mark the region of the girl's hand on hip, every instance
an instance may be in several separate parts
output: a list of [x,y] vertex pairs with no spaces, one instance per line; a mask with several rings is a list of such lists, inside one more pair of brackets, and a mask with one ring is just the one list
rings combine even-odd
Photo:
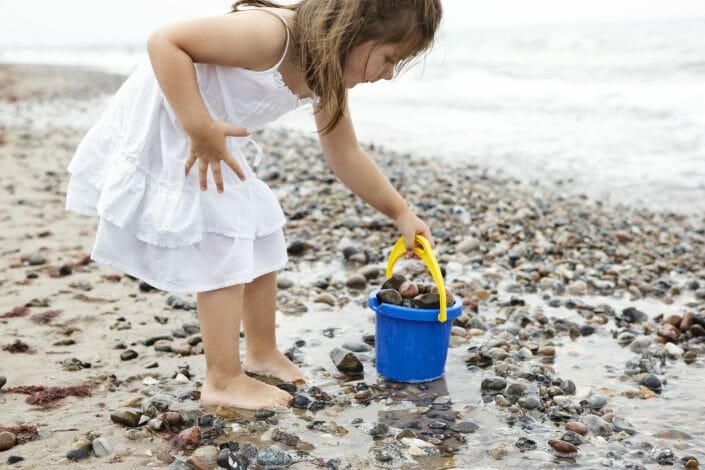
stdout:
[[410,259],[416,257],[413,251],[415,244],[415,235],[422,235],[428,240],[432,247],[435,245],[428,225],[420,219],[409,209],[408,209],[395,219],[394,221],[397,228],[404,237],[407,251],[405,255],[405,259]]
[[185,166],[185,174],[188,175],[195,162],[199,160],[199,177],[201,190],[207,190],[207,174],[209,166],[219,192],[223,193],[223,180],[220,163],[222,160],[242,181],[246,180],[244,172],[226,146],[226,140],[227,136],[238,137],[246,137],[251,133],[248,129],[232,125],[221,121],[214,120],[198,131],[189,134],[189,142],[190,146],[189,157]]

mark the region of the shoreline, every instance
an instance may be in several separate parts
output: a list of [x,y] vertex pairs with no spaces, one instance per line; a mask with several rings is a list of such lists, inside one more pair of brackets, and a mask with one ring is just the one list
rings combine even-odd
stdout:
[[[22,88],[19,92],[12,92],[12,86],[4,88],[0,93],[0,101],[8,101],[8,95],[17,95],[9,101],[19,105],[14,114],[21,116],[26,122],[33,119],[24,116],[33,114],[41,126],[52,126],[54,121],[62,123],[58,127],[87,128],[99,117],[95,110],[105,107],[109,98],[128,76],[122,73],[107,71],[99,67],[80,65],[5,63],[0,62],[0,82],[12,84],[12,78],[8,71],[15,69],[23,78]],[[595,204],[605,204],[613,207],[642,212],[667,213],[686,216],[699,225],[705,225],[705,218],[702,214],[703,204],[693,201],[693,188],[682,188],[673,183],[650,186],[648,191],[643,187],[624,183],[621,190],[630,193],[635,191],[636,195],[620,196],[618,192],[604,188],[579,188],[575,185],[587,183],[579,178],[569,175],[538,178],[536,172],[529,174],[517,173],[517,169],[493,167],[483,162],[467,162],[456,156],[444,157],[442,150],[425,157],[418,153],[398,149],[361,140],[362,145],[400,154],[407,158],[441,161],[447,167],[475,170],[503,179],[518,179],[523,187],[537,188],[540,193],[554,197],[565,197],[586,199]],[[308,133],[285,116],[274,127],[305,135],[315,135],[313,129]],[[0,110],[0,122],[18,121],[17,117],[7,110]],[[662,191],[673,196],[653,198],[653,194]],[[50,103],[63,103],[63,109],[43,104]],[[692,202],[687,209],[682,209],[682,204],[685,199]],[[43,85],[45,78],[51,78],[51,86]],[[22,107],[27,98],[31,98],[31,104]],[[42,121],[38,114],[50,117]],[[80,108],[77,112],[72,108]]]
[[[206,415],[196,401],[204,369],[192,295],[175,297],[88,260],[97,221],[63,211],[66,166],[85,129],[36,126],[48,108],[61,116],[88,94],[87,107],[122,81],[58,67],[43,68],[40,78],[30,66],[25,77],[15,69],[11,108],[25,114],[21,125],[0,128],[0,149],[7,173],[0,201],[4,248],[0,269],[0,377],[0,427],[35,426],[26,439],[18,428],[12,433],[19,442],[0,453],[0,461],[21,455],[18,467],[127,468],[143,467],[212,468],[218,444],[231,440],[257,454],[272,444],[285,451],[290,468],[470,468],[478,465],[533,468],[558,467],[574,462],[587,466],[634,464],[634,468],[656,468],[663,462],[695,468],[705,459],[702,423],[691,413],[694,400],[700,400],[705,349],[700,323],[705,320],[705,232],[700,221],[686,216],[592,203],[579,197],[545,194],[510,177],[460,164],[439,168],[433,162],[377,148],[369,149],[390,179],[432,225],[439,260],[447,269],[447,284],[464,302],[463,320],[455,324],[444,379],[424,386],[389,383],[378,379],[366,339],[374,329],[374,315],[363,306],[368,292],[379,286],[385,255],[397,235],[391,224],[348,192],[327,170],[313,138],[283,129],[266,128],[255,135],[269,155],[258,172],[271,186],[286,212],[290,263],[280,274],[278,341],[314,378],[296,392],[323,409],[277,409],[267,418],[224,408]],[[18,386],[86,386],[91,396],[68,396],[47,409],[29,404]],[[354,380],[335,369],[328,352],[344,344],[359,346],[365,376]],[[426,279],[424,269],[412,262],[398,267],[411,277]],[[577,457],[557,452],[552,439],[578,446]],[[589,427],[586,435],[567,434],[573,420]],[[168,420],[182,434],[170,433],[149,419]]]

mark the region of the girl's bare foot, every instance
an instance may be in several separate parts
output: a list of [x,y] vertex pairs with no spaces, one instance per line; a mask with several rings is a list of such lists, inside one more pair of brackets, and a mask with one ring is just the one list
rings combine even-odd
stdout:
[[292,362],[283,354],[277,349],[267,353],[252,354],[248,352],[246,358],[243,363],[243,368],[248,372],[256,374],[276,377],[286,382],[291,382],[308,379],[308,375]]
[[259,381],[248,376],[244,372],[234,377],[221,380],[214,380],[206,376],[201,391],[200,401],[203,405],[223,405],[238,408],[253,410],[287,405],[292,398],[290,394],[278,388]]

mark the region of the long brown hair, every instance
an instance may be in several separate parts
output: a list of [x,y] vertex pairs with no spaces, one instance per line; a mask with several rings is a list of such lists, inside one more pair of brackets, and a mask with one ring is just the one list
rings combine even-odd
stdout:
[[290,6],[267,0],[239,0],[232,5],[232,11],[237,11],[242,6],[266,7],[287,9],[296,12],[293,42],[295,53],[307,85],[319,98],[318,106],[333,118],[319,132],[325,134],[333,130],[343,116],[347,90],[343,80],[343,65],[352,49],[367,41],[373,40],[381,44],[402,44],[405,48],[404,58],[396,66],[397,73],[431,45],[442,15],[440,0],[302,0]]

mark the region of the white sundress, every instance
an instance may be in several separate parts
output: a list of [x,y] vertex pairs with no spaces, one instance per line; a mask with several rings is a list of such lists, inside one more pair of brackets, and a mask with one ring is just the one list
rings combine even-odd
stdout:
[[[202,292],[248,282],[262,275],[283,268],[288,260],[282,228],[286,217],[269,187],[255,175],[241,149],[250,142],[257,150],[256,166],[262,151],[251,138],[227,138],[227,146],[245,173],[247,179],[243,182],[223,163],[224,193],[218,193],[209,170],[207,191],[200,191],[197,164],[186,178],[183,170],[188,156],[188,140],[158,84],[149,61],[137,68],[120,88],[96,124],[90,128],[78,147],[68,169],[71,174],[67,190],[66,209],[100,218],[95,242],[91,255],[93,260],[120,270],[164,291],[177,292]],[[312,98],[299,98],[284,84],[279,69],[290,43],[288,27],[286,48],[279,62],[271,69],[260,71],[206,64],[195,64],[199,89],[212,118],[251,129],[255,129],[302,105],[314,103]]]

